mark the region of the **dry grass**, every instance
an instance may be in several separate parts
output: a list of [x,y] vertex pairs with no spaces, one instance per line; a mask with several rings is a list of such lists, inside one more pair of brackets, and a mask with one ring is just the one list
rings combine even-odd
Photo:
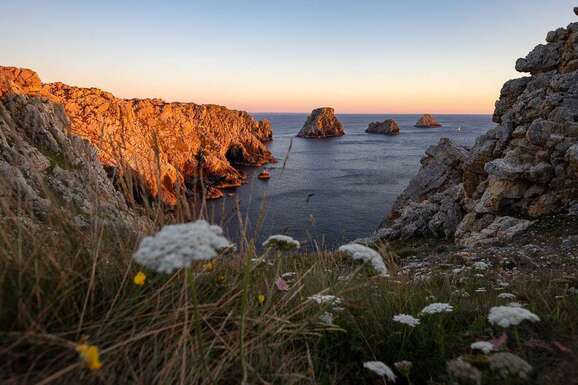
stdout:
[[[507,331],[508,340],[502,349],[514,352],[535,366],[531,383],[570,384],[576,380],[562,374],[576,369],[578,297],[568,293],[570,282],[540,271],[533,275],[505,275],[499,266],[484,272],[468,270],[458,275],[451,273],[452,265],[440,265],[419,275],[397,268],[391,255],[386,259],[391,270],[391,278],[377,277],[368,266],[355,265],[341,254],[326,250],[290,253],[273,252],[257,253],[251,237],[240,236],[238,254],[218,258],[212,270],[202,263],[168,276],[148,272],[145,286],[134,285],[132,278],[140,269],[131,259],[140,235],[127,228],[104,226],[95,214],[89,228],[76,227],[68,211],[55,206],[38,232],[21,220],[22,202],[3,200],[0,233],[0,383],[10,384],[372,384],[384,381],[362,367],[363,361],[380,360],[391,366],[395,361],[410,360],[415,364],[408,380],[400,379],[399,383],[450,383],[445,362],[461,355],[484,371],[483,384],[522,383],[515,379],[499,379],[487,369],[486,358],[469,350],[472,342],[497,338],[503,332],[486,321],[489,308],[500,303],[498,280],[508,280],[510,290],[543,320],[538,324],[525,324]],[[140,208],[150,220],[150,233],[164,224],[206,216],[206,206],[184,204],[168,214],[159,204],[146,204]],[[415,330],[391,321],[394,314],[405,313],[417,316],[422,307],[433,301],[452,303],[454,313],[424,318]],[[99,347],[103,367],[91,372],[79,358],[75,346],[83,341]],[[314,303],[307,298],[317,293],[332,294],[343,299],[342,310]],[[281,291],[274,285],[277,278],[287,272],[295,272],[288,291]],[[322,323],[319,316],[331,311],[335,318],[333,326]],[[239,228],[247,229],[245,218],[238,214]],[[476,293],[477,287],[487,287],[485,293]],[[457,295],[458,291],[471,293],[468,297]],[[258,299],[259,295],[266,297],[262,304]]]

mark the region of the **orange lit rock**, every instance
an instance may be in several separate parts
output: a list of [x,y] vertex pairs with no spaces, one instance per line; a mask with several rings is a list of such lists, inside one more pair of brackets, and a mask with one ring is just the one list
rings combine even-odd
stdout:
[[297,136],[305,138],[321,138],[342,136],[345,134],[341,122],[335,117],[333,108],[327,107],[314,109],[308,117],[303,127],[300,131]]
[[441,126],[433,116],[429,114],[424,114],[418,121],[415,125],[415,127],[426,128],[428,128],[441,127]]
[[8,92],[43,96],[63,106],[71,122],[71,132],[86,139],[98,148],[98,155],[104,166],[118,170],[130,170],[138,175],[152,196],[159,196],[165,203],[174,204],[180,192],[187,190],[199,190],[201,175],[206,185],[206,196],[212,198],[223,196],[212,188],[222,185],[239,185],[245,178],[236,166],[259,166],[274,160],[264,143],[273,139],[270,123],[265,120],[258,122],[246,112],[232,110],[216,105],[200,105],[192,103],[167,103],[159,99],[120,99],[109,93],[96,88],[79,88],[60,83],[42,84],[35,71],[10,67],[0,67],[0,97]]

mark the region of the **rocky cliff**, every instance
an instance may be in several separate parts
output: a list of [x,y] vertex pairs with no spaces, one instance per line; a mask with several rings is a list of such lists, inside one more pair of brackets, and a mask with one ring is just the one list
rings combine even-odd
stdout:
[[70,129],[72,133],[88,140],[98,149],[98,157],[109,171],[134,173],[152,196],[160,196],[165,203],[173,204],[183,191],[198,190],[202,184],[208,197],[215,197],[221,194],[215,187],[240,184],[244,178],[236,166],[258,166],[274,160],[264,143],[272,139],[271,127],[268,121],[257,122],[246,112],[230,110],[222,106],[187,103],[167,103],[158,99],[120,99],[107,92],[94,88],[78,88],[59,83],[43,84],[33,71],[10,67],[0,67],[0,96],[9,93],[43,96],[54,102],[62,105],[71,123]]
[[98,159],[96,148],[87,141],[76,136],[67,134],[70,123],[62,106],[48,101],[44,98],[18,94],[9,94],[0,99],[0,219],[25,228],[34,233],[38,224],[50,222],[53,215],[64,212],[64,217],[71,219],[73,225],[82,227],[87,226],[96,219],[109,225],[129,227],[137,230],[142,219],[135,216],[127,206],[123,196],[115,189]]
[[506,82],[497,101],[493,118],[498,126],[478,138],[472,148],[461,147],[446,139],[428,149],[422,161],[422,168],[393,206],[388,216],[373,238],[366,241],[427,236],[454,238],[459,245],[472,246],[507,240],[530,225],[533,218],[554,214],[578,206],[578,23],[573,23],[566,27],[548,33],[545,45],[539,45],[525,58],[517,60],[516,70],[532,75]]
[[345,133],[342,124],[335,116],[333,108],[327,107],[314,109],[308,117],[303,127],[300,131],[297,136],[305,138],[322,138],[343,136]]

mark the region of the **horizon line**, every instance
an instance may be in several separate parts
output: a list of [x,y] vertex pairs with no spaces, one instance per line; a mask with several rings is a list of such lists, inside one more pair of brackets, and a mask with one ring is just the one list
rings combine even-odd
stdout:
[[[390,112],[335,112],[335,115],[422,115],[427,114],[440,116],[447,115],[481,115],[479,116],[493,115],[493,113],[445,113],[425,112],[427,113],[419,112],[412,112],[410,113],[406,112],[402,113]],[[289,112],[279,111],[247,111],[247,113],[252,114],[309,114],[312,112],[301,111],[303,112],[297,112],[293,111]]]

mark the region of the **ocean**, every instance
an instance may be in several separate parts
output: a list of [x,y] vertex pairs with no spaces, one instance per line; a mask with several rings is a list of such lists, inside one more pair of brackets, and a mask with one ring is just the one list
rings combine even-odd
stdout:
[[[476,137],[495,126],[490,115],[436,115],[437,120],[444,126],[440,128],[417,128],[413,127],[419,115],[396,115],[338,114],[338,119],[343,123],[346,135],[338,138],[320,139],[304,139],[295,137],[307,118],[307,114],[253,114],[258,119],[269,119],[272,124],[274,138],[269,147],[278,162],[259,168],[244,168],[248,183],[235,190],[226,191],[224,199],[209,202],[209,219],[222,225],[231,239],[239,239],[240,217],[248,230],[249,236],[261,242],[272,234],[288,234],[310,246],[331,248],[360,237],[367,236],[376,229],[385,216],[398,195],[418,171],[424,151],[443,137],[448,137],[460,144],[472,146]],[[382,121],[387,118],[396,120],[400,128],[400,136],[391,136],[364,133],[371,121]],[[257,180],[257,174],[265,169],[271,173],[271,179],[267,181]]]

